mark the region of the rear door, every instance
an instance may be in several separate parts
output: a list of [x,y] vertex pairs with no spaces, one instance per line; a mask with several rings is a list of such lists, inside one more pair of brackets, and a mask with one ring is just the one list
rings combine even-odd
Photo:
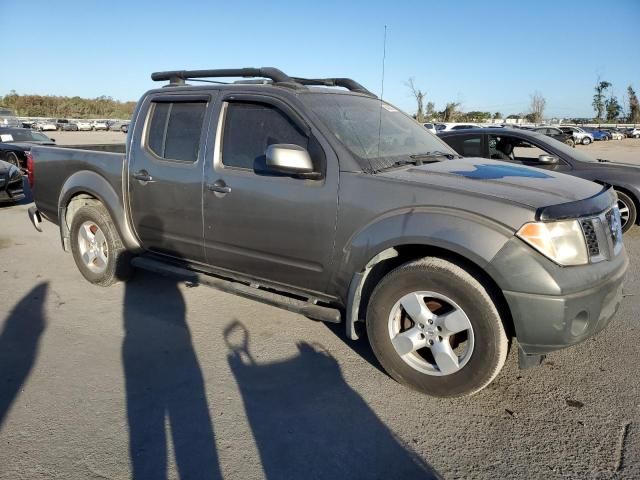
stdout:
[[[331,148],[302,116],[281,100],[265,95],[234,96],[224,98],[219,112],[216,138],[212,154],[207,157],[204,220],[206,258],[210,264],[253,277],[322,293],[326,286],[334,241],[338,192],[338,162]],[[265,165],[265,149],[271,144],[297,144],[307,149],[321,178],[305,179],[269,172]]]
[[216,92],[205,95],[172,94],[151,96],[145,100],[139,121],[144,123],[144,128],[136,128],[131,141],[129,177],[130,212],[133,225],[144,247],[155,252],[192,261],[204,262],[202,210],[202,194],[204,150],[201,146],[205,142],[208,105],[212,102]]

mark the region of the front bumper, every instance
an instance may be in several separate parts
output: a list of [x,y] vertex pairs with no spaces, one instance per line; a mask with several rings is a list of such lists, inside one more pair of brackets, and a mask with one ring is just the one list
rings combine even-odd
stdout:
[[9,181],[5,180],[6,184],[0,181],[0,203],[13,202],[17,202],[23,200],[25,197],[23,185],[23,179],[21,174],[17,174],[19,175],[13,176]]
[[504,296],[510,309],[519,345],[527,355],[540,355],[579,343],[603,330],[617,311],[621,303],[624,278],[629,263],[625,248],[613,259],[578,267],[560,267],[529,248],[514,237],[491,263],[497,270]]

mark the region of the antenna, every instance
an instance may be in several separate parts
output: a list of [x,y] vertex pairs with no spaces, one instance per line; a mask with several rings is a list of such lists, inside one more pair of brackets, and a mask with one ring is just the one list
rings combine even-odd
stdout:
[[382,113],[382,106],[384,90],[385,69],[386,51],[387,27],[385,24],[384,29],[383,49],[382,64],[381,87],[380,99],[379,116],[379,127],[378,152],[378,157],[380,157],[380,149],[381,135],[382,121],[381,117]]

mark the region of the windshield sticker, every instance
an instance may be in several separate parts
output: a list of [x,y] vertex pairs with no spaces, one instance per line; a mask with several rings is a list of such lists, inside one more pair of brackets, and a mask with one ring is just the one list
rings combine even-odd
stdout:
[[474,179],[499,179],[507,177],[547,178],[553,178],[552,176],[547,174],[542,171],[536,169],[517,166],[507,165],[480,164],[474,166],[474,170],[470,171],[453,171],[450,173]]
[[3,142],[9,142],[13,141],[13,139],[12,135],[8,134],[0,134],[0,140]]
[[390,112],[398,112],[398,110],[386,104],[381,104],[382,108]]

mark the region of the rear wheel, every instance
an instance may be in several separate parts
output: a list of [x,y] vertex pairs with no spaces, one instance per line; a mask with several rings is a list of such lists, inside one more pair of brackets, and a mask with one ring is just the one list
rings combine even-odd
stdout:
[[565,141],[565,142],[567,145],[573,148],[575,148],[575,140],[574,142],[573,138],[570,138]]
[[622,191],[616,190],[618,198],[617,204],[620,211],[621,225],[623,233],[628,231],[631,227],[635,225],[637,218],[637,211],[636,206],[632,198]]
[[488,385],[497,375],[504,364],[508,348],[508,341],[499,313],[485,288],[467,271],[455,264],[439,258],[428,257],[401,266],[391,272],[381,281],[372,294],[367,313],[367,333],[374,353],[387,372],[397,381],[426,394],[443,397],[453,397],[473,394]]
[[81,273],[89,282],[103,286],[108,286],[120,280],[125,280],[130,274],[129,258],[116,229],[107,211],[103,205],[90,203],[83,206],[77,211],[73,218],[70,230],[70,240],[72,253],[77,266]]

